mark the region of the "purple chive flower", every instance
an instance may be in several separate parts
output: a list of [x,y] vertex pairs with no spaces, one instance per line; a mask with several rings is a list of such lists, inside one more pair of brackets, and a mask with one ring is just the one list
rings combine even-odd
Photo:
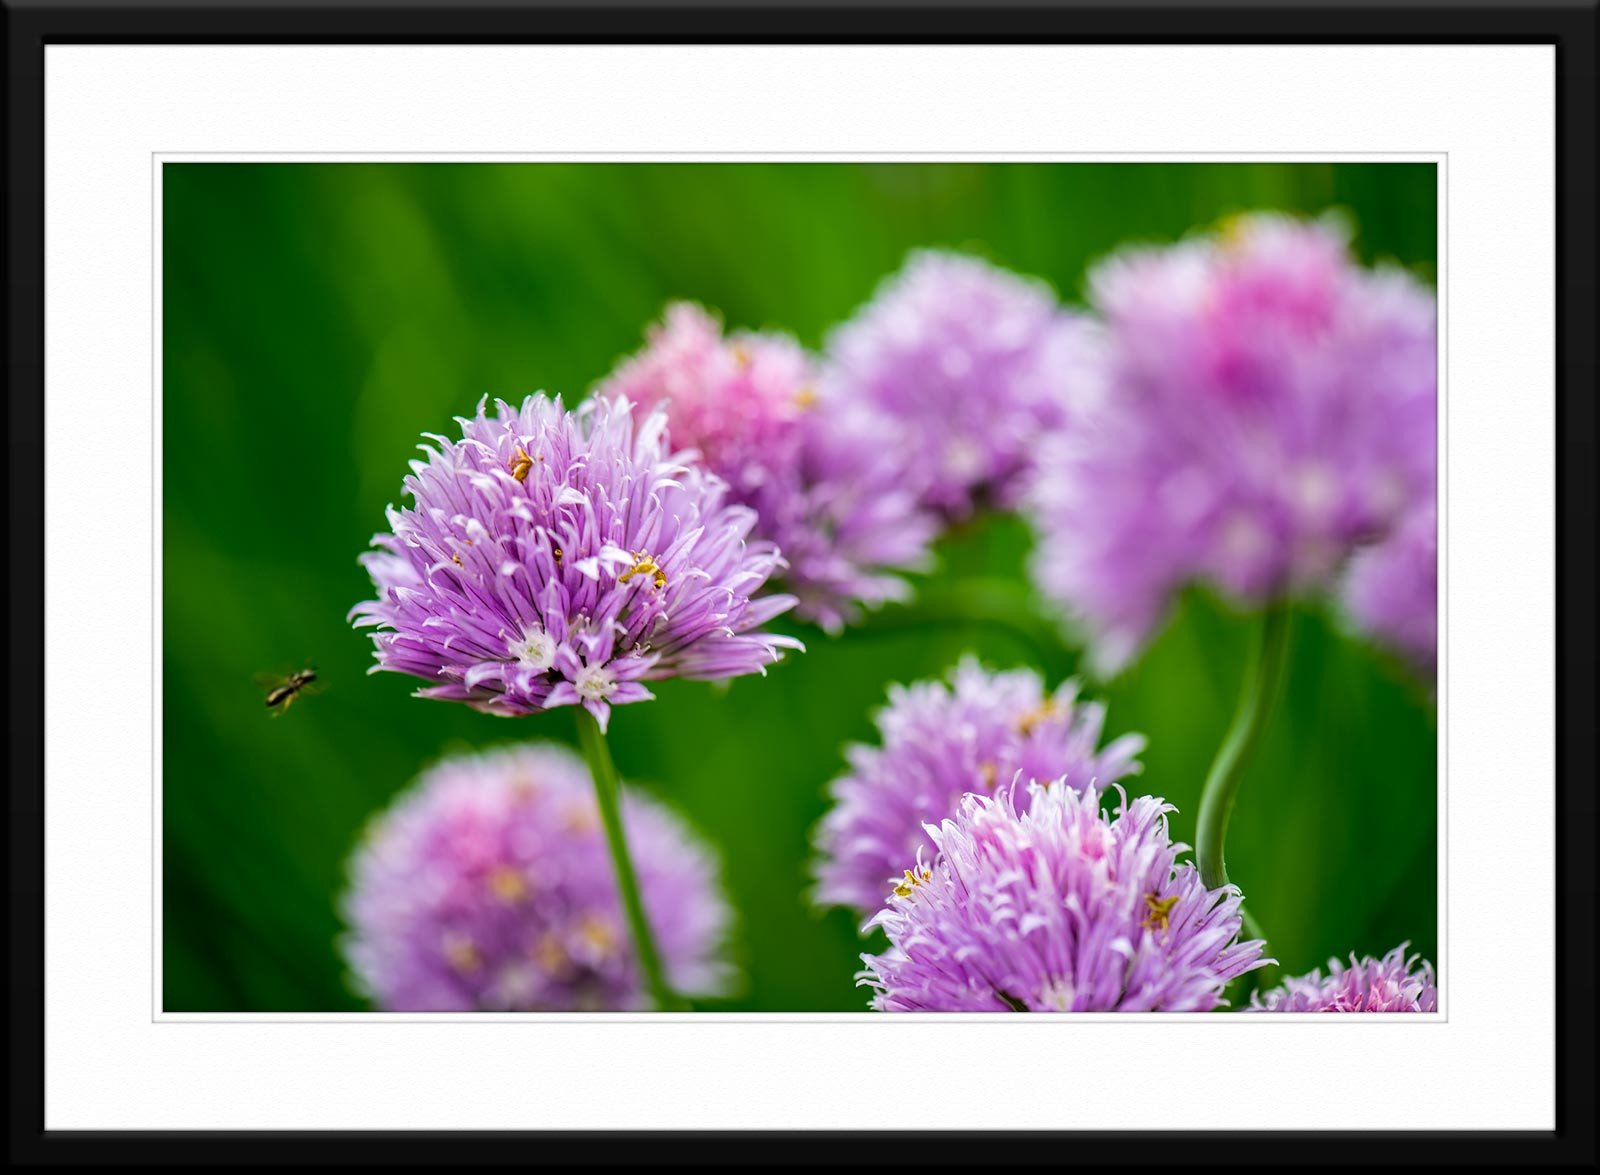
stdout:
[[671,304],[643,350],[622,363],[601,386],[601,395],[623,397],[641,408],[665,407],[672,444],[696,450],[713,471],[729,483],[732,499],[756,511],[755,535],[776,544],[785,558],[784,583],[798,598],[797,614],[835,633],[866,607],[906,597],[909,588],[897,572],[924,568],[937,520],[919,509],[894,427],[863,404],[842,404],[823,390],[811,357],[790,337],[772,333],[737,332],[725,337],[720,323],[702,308],[682,302]]
[[[884,896],[919,850],[932,848],[925,825],[952,816],[966,792],[990,793],[1015,781],[1057,781],[1074,790],[1102,790],[1142,769],[1136,758],[1145,743],[1140,735],[1125,735],[1099,748],[1105,713],[1103,704],[1077,701],[1077,683],[1068,681],[1048,696],[1038,675],[1027,668],[993,674],[968,657],[948,674],[948,682],[930,681],[889,688],[889,704],[876,715],[882,746],[853,745],[845,751],[851,770],[830,785],[834,805],[818,827],[817,902],[852,907],[866,917],[882,907]],[[1016,796],[1024,808],[1031,792]]]
[[1325,979],[1319,970],[1289,980],[1268,992],[1253,994],[1248,1012],[1437,1012],[1437,994],[1433,966],[1425,960],[1418,965],[1419,955],[1406,956],[1408,943],[1402,943],[1379,960],[1368,956],[1358,961],[1352,952],[1348,969],[1336,959],[1329,959],[1329,973]]
[[1247,603],[1326,586],[1354,549],[1382,539],[1413,504],[1431,496],[1435,464],[1435,310],[1433,294],[1397,268],[1361,269],[1350,257],[1345,232],[1334,224],[1262,214],[1237,219],[1220,235],[1117,254],[1090,273],[1090,298],[1104,321],[1094,377],[1077,381],[1072,426],[1048,440],[1031,500],[1039,541],[1034,570],[1038,583],[1086,627],[1098,667],[1112,671],[1132,656],[1162,620],[1172,594],[1188,582],[1204,581]]
[[1344,606],[1356,627],[1399,651],[1422,673],[1431,678],[1436,668],[1437,528],[1436,510],[1431,503],[1412,512],[1385,541],[1359,552],[1351,562],[1341,590]]
[[[648,1007],[587,771],[576,755],[557,745],[522,745],[443,761],[433,767],[369,825],[350,865],[351,885],[341,904],[350,930],[342,945],[360,989],[387,1011],[556,1010],[628,1010]],[[733,974],[720,955],[731,917],[717,886],[715,858],[671,811],[629,789],[623,797],[623,818],[648,916],[669,981],[680,993],[715,994],[725,990]]]
[[915,251],[901,270],[883,283],[869,302],[828,338],[829,384],[839,398],[871,404],[899,424],[924,477],[923,502],[952,519],[969,515],[976,501],[1011,506],[1031,466],[1041,433],[1062,427],[1068,391],[1079,374],[1088,326],[1060,308],[1052,291],[1042,282],[1014,275],[973,256],[941,251]]
[[462,701],[491,714],[516,715],[581,703],[605,729],[612,706],[651,698],[643,682],[678,677],[713,681],[761,671],[799,641],[758,631],[760,625],[794,605],[791,595],[755,596],[783,561],[771,543],[744,541],[756,518],[748,508],[725,503],[725,483],[666,449],[664,415],[651,412],[637,423],[627,404],[594,398],[569,413],[559,400],[533,395],[518,409],[498,402],[496,415],[461,419],[462,441],[437,436],[404,484],[414,507],[387,511],[392,533],[378,535],[364,562],[379,594],[351,611],[357,626],[375,626],[377,669],[411,674],[435,683],[418,696]]
[[870,924],[885,930],[891,947],[881,956],[865,955],[860,981],[876,990],[871,1006],[881,1011],[1206,1011],[1218,1005],[1229,980],[1264,964],[1261,940],[1239,941],[1241,896],[1232,885],[1207,891],[1192,863],[1176,864],[1177,854],[1188,846],[1170,842],[1165,814],[1175,810],[1155,796],[1126,800],[1112,819],[1100,812],[1095,791],[1029,784],[1029,804],[1019,812],[1009,788],[990,796],[967,795],[955,816],[930,831],[939,853],[930,866],[919,858]]

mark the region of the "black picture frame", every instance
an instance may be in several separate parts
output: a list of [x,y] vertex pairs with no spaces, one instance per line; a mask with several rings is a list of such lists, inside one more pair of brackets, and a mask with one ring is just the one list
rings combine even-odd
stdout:
[[[1508,1162],[1595,1167],[1595,825],[1595,771],[1596,271],[1596,0],[1544,0],[1538,3],[1212,3],[1016,2],[1006,6],[814,3],[806,5],[477,2],[196,3],[105,0],[98,4],[8,3],[4,13],[7,107],[8,544],[16,553],[44,551],[44,52],[48,45],[98,43],[745,43],[1489,43],[1548,44],[1556,46],[1557,236],[1557,762],[1557,1125],[1553,1133],[1185,1133],[1037,1132],[1007,1134],[1004,1153],[1017,1161],[1264,1164],[1384,1161],[1405,1164]],[[19,1166],[79,1162],[452,1162],[798,1163],[843,1158],[866,1163],[1002,1163],[993,1136],[979,1134],[619,1132],[603,1137],[573,1133],[164,1133],[46,1132],[43,1127],[44,868],[43,560],[31,556],[12,563],[9,627],[10,905],[10,1160]]]

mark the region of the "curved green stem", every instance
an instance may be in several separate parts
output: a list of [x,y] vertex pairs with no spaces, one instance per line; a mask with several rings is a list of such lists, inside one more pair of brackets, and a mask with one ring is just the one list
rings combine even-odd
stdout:
[[580,746],[590,770],[617,883],[637,958],[657,1010],[678,1010],[685,1007],[668,986],[645,912],[622,825],[620,806],[621,790],[616,769],[603,733],[594,717],[583,706],[575,707]]
[[1074,669],[1077,655],[1065,644],[1064,633],[1054,618],[1042,612],[1031,595],[1017,584],[1003,579],[966,579],[951,584],[919,583],[914,599],[903,604],[890,605],[872,615],[862,629],[871,634],[971,624],[1003,631],[1050,669],[1064,675]]
[[[1267,718],[1277,694],[1287,656],[1290,614],[1286,604],[1271,607],[1264,617],[1246,671],[1236,712],[1227,734],[1216,755],[1204,785],[1199,806],[1196,853],[1202,883],[1211,889],[1228,883],[1223,852],[1227,828],[1245,766]],[[1258,924],[1253,932],[1261,937]]]
[[1248,938],[1265,940],[1267,936],[1265,930],[1251,912],[1241,905],[1240,911],[1244,935]]

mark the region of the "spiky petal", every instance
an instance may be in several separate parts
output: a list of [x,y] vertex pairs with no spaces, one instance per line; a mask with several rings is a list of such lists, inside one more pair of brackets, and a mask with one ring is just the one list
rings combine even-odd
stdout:
[[362,558],[379,594],[351,611],[355,625],[373,627],[378,669],[414,675],[432,683],[418,695],[464,702],[490,713],[519,716],[562,705],[583,704],[605,728],[612,706],[650,699],[645,683],[677,677],[714,681],[759,672],[799,641],[760,631],[760,625],[793,606],[792,595],[757,595],[783,562],[772,543],[745,541],[756,519],[748,508],[727,503],[723,481],[667,447],[664,414],[646,413],[637,423],[626,402],[592,398],[573,411],[542,395],[460,419],[461,440],[435,436],[403,484],[414,505],[387,511],[391,530],[374,537],[375,550]]
[[[932,847],[924,825],[953,815],[966,792],[989,794],[1021,777],[1022,782],[1060,780],[1065,787],[1100,791],[1137,772],[1144,738],[1129,734],[1099,746],[1106,712],[1102,703],[1079,700],[1077,683],[1069,681],[1050,694],[1037,674],[1027,668],[993,673],[969,656],[943,680],[891,686],[888,705],[875,716],[882,745],[854,745],[845,750],[850,769],[829,787],[834,804],[817,829],[816,900],[851,907],[866,917],[879,910],[888,885],[919,852]],[[1016,797],[1025,806],[1030,793],[1022,791]]]
[[930,829],[937,855],[929,866],[918,860],[869,925],[883,928],[891,946],[881,955],[865,955],[860,982],[874,989],[873,1008],[885,1011],[1206,1011],[1220,1004],[1228,981],[1265,963],[1260,940],[1239,941],[1241,895],[1233,886],[1207,890],[1192,863],[1176,861],[1184,846],[1170,841],[1166,817],[1173,809],[1158,797],[1125,798],[1113,816],[1099,811],[1096,792],[1035,783],[1020,812],[1009,789],[992,796],[968,795],[955,816]]
[[[382,1010],[415,1011],[640,1009],[650,1005],[624,918],[592,788],[582,760],[558,745],[528,744],[447,759],[434,766],[370,824],[350,864],[350,887],[341,904],[350,931],[341,944],[359,987]],[[725,990],[733,974],[722,955],[731,915],[717,884],[715,858],[695,834],[667,809],[629,788],[623,799],[623,818],[644,902],[669,981],[676,991],[709,995]]]

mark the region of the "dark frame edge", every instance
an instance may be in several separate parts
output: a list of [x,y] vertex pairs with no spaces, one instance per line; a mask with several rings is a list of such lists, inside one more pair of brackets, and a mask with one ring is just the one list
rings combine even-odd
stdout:
[[[1596,0],[1379,8],[1321,4],[1290,10],[1240,6],[1169,3],[1154,6],[988,9],[975,37],[971,11],[921,12],[915,41],[1071,41],[1555,43],[1557,50],[1557,618],[1556,743],[1558,780],[1591,777],[1595,762],[1596,577],[1593,532],[1596,515],[1596,224],[1595,125],[1597,31]],[[5,4],[3,41],[7,73],[7,270],[9,519],[13,551],[43,552],[44,418],[44,50],[47,43],[614,41],[620,17],[637,21],[633,41],[895,41],[892,9],[853,10],[848,37],[818,36],[818,10],[789,7],[738,12],[702,7],[692,18],[659,8],[381,5],[298,8],[257,3],[239,7]],[[465,1142],[478,1158],[540,1164],[597,1161],[596,1135],[573,1132],[85,1132],[44,1130],[43,707],[43,559],[13,564],[10,618],[10,964],[11,1086],[8,1157],[14,1166],[118,1160],[225,1162],[248,1144],[253,1161],[460,1162]],[[1389,1162],[1595,1166],[1595,789],[1579,785],[1557,790],[1557,1129],[1553,1132],[1242,1132],[1214,1133],[1017,1132],[1005,1136],[1016,1157],[1051,1162],[1051,1146],[1069,1140],[1074,1159],[1129,1157],[1132,1138],[1142,1161],[1213,1154],[1226,1138],[1229,1165],[1277,1164],[1296,1151],[1324,1165],[1360,1161],[1381,1152]],[[938,1162],[995,1161],[993,1134],[655,1132],[608,1133],[606,1156],[659,1162],[748,1163],[774,1149],[790,1164],[849,1154],[857,1161],[903,1162],[920,1150],[935,1150]],[[1381,31],[1352,34],[1351,23]],[[1163,36],[1148,31],[1159,15]]]

